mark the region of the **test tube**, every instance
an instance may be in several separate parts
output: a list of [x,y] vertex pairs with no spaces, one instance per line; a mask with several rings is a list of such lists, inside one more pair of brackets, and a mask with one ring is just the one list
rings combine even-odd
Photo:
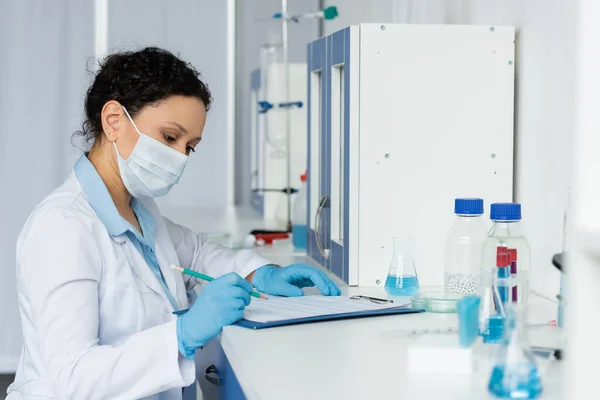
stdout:
[[[512,277],[516,278],[517,274],[517,249],[508,249],[508,250],[510,257],[510,273]],[[517,292],[517,287],[516,285],[512,287],[512,302],[516,303],[518,299]]]
[[498,290],[500,298],[503,304],[510,302],[509,294],[510,295],[508,283],[508,278],[510,278],[511,272],[510,265],[511,267],[510,259],[510,255],[506,247],[498,247],[497,252],[497,264]]

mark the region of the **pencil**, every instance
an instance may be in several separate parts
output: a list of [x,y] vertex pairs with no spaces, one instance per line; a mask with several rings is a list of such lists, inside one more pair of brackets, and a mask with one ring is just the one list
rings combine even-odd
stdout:
[[[213,281],[215,278],[192,270],[174,265],[171,265],[170,268],[172,269],[206,281]],[[255,291],[251,291],[250,295],[256,298],[268,299],[267,297]]]

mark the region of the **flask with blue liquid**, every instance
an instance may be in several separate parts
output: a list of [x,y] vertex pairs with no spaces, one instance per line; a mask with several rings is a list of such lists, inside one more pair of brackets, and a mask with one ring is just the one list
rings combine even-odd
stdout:
[[500,343],[504,336],[505,314],[505,303],[500,295],[497,275],[494,274],[495,270],[483,270],[481,276],[481,295],[479,315],[479,333],[482,337],[484,343],[491,344]]
[[505,328],[506,334],[504,341],[494,364],[488,387],[489,392],[498,398],[511,399],[536,399],[542,394],[542,384],[540,374],[533,354],[530,350],[526,335],[526,314],[524,305],[512,304],[507,305],[506,322]]
[[414,240],[411,238],[393,237],[393,254],[388,275],[386,279],[385,288],[386,292],[395,296],[411,296],[415,294],[419,291],[419,285],[414,256]]

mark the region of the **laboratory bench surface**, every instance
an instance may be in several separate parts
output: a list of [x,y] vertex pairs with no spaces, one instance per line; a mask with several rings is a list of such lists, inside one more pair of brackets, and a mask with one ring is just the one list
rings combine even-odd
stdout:
[[[491,366],[484,362],[472,374],[410,374],[407,367],[407,351],[425,330],[434,334],[441,334],[450,327],[456,328],[458,324],[456,314],[421,313],[323,322],[255,330],[234,326],[225,327],[220,335],[196,355],[197,377],[207,399],[217,398],[258,400],[343,399],[483,399],[492,398],[486,390]],[[217,213],[197,210],[165,215],[199,232],[225,231],[246,233],[253,228],[260,228],[260,221],[248,210],[231,208]],[[562,371],[564,362],[554,360],[542,370],[544,391],[540,399],[562,399]],[[307,256],[294,250],[290,243],[256,249],[271,261],[283,265],[301,263],[314,264]],[[556,303],[531,294],[529,311],[530,321],[549,322],[556,318]],[[547,327],[530,328],[529,337],[534,346],[557,346],[562,336],[561,328]],[[382,287],[349,287],[334,276],[344,295],[359,294],[390,298]],[[215,357],[219,359],[220,388],[216,387],[213,374],[208,370],[208,379],[214,382],[207,385],[206,369]],[[395,297],[394,302],[409,302],[408,298]],[[211,222],[217,215],[226,217],[219,222]],[[307,289],[307,295],[316,294],[315,290]]]
[[[412,331],[420,332],[425,329],[435,332],[458,326],[456,314],[440,314],[422,313],[346,320],[255,330],[233,326],[224,328],[219,340],[224,353],[246,398],[250,400],[309,399],[385,399],[389,398],[408,399],[488,399],[486,388],[490,369],[469,375],[437,374],[409,375],[407,369],[407,349],[419,336]],[[555,362],[546,373],[544,399],[560,399],[559,375],[560,362]],[[538,317],[552,319],[555,313],[554,307],[546,300],[532,296],[532,313]],[[363,294],[385,297],[384,291],[344,287],[343,295]],[[559,328],[538,328],[545,331],[536,345],[554,345],[556,336],[549,332]]]

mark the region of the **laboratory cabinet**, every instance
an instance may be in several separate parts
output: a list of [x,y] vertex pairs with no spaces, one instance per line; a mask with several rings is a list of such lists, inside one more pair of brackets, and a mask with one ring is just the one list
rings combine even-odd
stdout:
[[289,63],[290,88],[289,101],[285,101],[284,84],[284,64],[280,62],[273,62],[260,69],[254,70],[251,75],[250,106],[250,115],[249,128],[250,133],[251,187],[251,207],[266,220],[279,222],[285,228],[287,221],[287,196],[283,191],[287,186],[287,144],[285,112],[289,112],[290,123],[291,187],[300,189],[300,175],[306,173],[306,150],[307,146],[306,129],[306,63]]
[[329,135],[326,135],[327,109],[326,97],[328,92],[327,88],[328,70],[326,66],[327,58],[327,46],[328,38],[324,37],[309,44],[307,58],[308,73],[307,77],[308,85],[308,108],[307,163],[308,167],[307,180],[307,254],[313,259],[324,267],[328,266],[327,261],[330,248],[329,217],[330,205],[329,196],[330,190],[329,173],[330,167],[328,154],[327,150],[329,146]]
[[308,255],[352,286],[384,286],[392,254],[393,236],[413,238],[417,274],[422,285],[443,285],[444,238],[454,222],[453,205],[455,197],[479,197],[484,198],[487,218],[490,202],[513,201],[514,28],[506,26],[417,25],[413,24],[363,24],[348,27],[308,45],[308,188]]
[[245,400],[245,396],[230,364],[225,354],[217,337],[208,342],[202,349],[196,351],[195,363],[196,365],[196,379],[200,386],[204,400]]

